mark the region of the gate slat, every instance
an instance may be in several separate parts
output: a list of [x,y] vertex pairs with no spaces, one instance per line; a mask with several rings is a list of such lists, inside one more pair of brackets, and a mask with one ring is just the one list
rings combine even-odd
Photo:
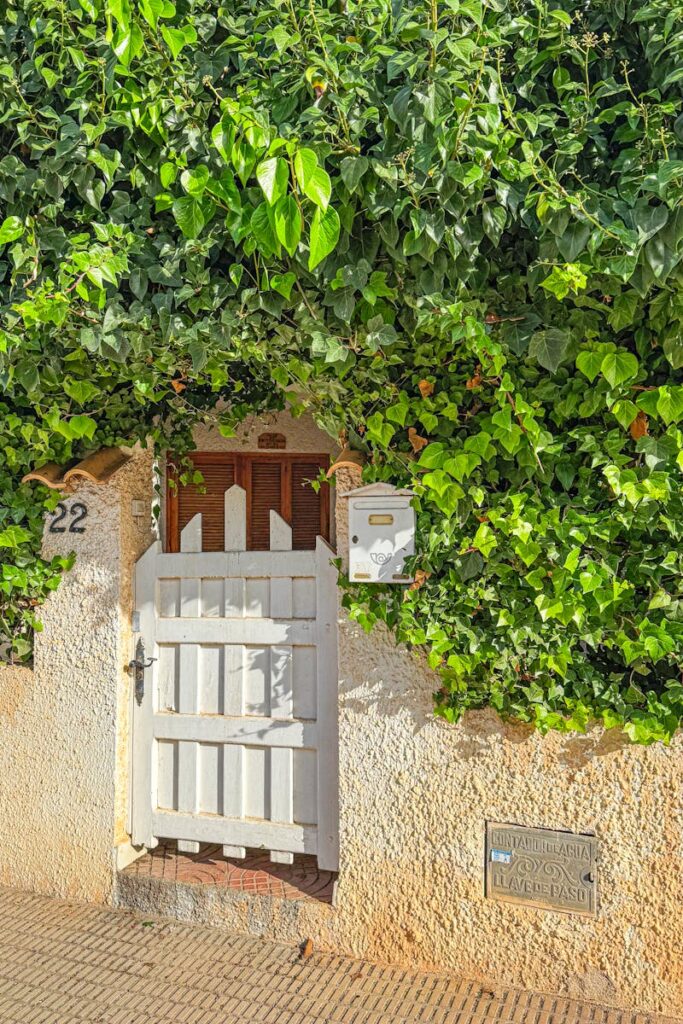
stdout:
[[[223,792],[224,796],[223,813],[226,818],[240,819],[244,818],[244,748],[240,745],[224,745],[223,750]],[[239,845],[223,843],[223,856],[242,859],[246,857],[246,847]]]
[[[271,801],[270,815],[273,822],[284,823],[293,823],[293,752],[291,747],[270,749],[270,793]],[[293,853],[288,847],[282,850],[271,847],[270,858],[273,863],[291,864],[293,860]]]
[[158,557],[158,575],[163,578],[194,577],[211,577],[215,578],[236,577],[258,577],[265,578],[314,576],[316,570],[315,553],[310,551],[248,551],[242,552],[231,551],[227,552],[205,552],[161,553]]
[[[158,739],[226,744],[245,743],[254,747],[316,747],[319,740],[319,725],[313,722],[277,720],[269,717],[255,717],[231,718],[215,715],[184,713],[154,714],[153,725],[154,738]],[[179,809],[193,810],[191,805]]]
[[337,654],[337,607],[336,570],[332,563],[334,552],[322,538],[318,536],[316,551],[317,571],[316,576],[317,584],[316,650],[318,697],[318,724],[319,732],[317,748],[318,784],[317,789],[318,811],[318,864],[321,870],[337,871],[339,867],[338,747],[338,677]]
[[271,617],[274,619],[291,619],[293,614],[293,580],[290,578],[275,578],[270,581],[270,603]]
[[275,510],[270,509],[270,551],[286,551],[288,552],[292,550],[292,528]]
[[291,720],[293,715],[292,646],[271,646],[270,651],[270,714],[273,719],[286,720]]
[[[195,738],[186,732],[182,736],[178,736],[178,757],[177,761],[178,779],[177,783],[178,795],[178,810],[182,812],[195,812],[199,811],[198,800],[198,746]],[[191,720],[195,719],[199,711],[199,647],[195,644],[181,644],[180,649],[179,672],[179,696],[178,717],[186,716]],[[192,841],[179,841],[178,848],[181,852],[192,853],[199,853],[199,844]],[[155,715],[155,735],[157,734],[156,723],[159,717]],[[188,581],[182,581],[181,591],[185,586]]]
[[182,530],[180,536],[180,550],[182,553],[195,552],[201,552],[202,548],[202,520],[201,513],[197,513],[186,525]]
[[[177,773],[178,810],[184,812],[195,812],[199,811],[198,745],[187,736],[178,741]],[[179,679],[178,712],[184,715],[196,715],[199,711],[199,649],[196,643],[181,643],[179,655]],[[201,615],[200,578],[182,578],[180,584],[180,617],[196,619]],[[202,551],[202,515],[198,512],[181,531],[180,540],[181,553]],[[199,843],[185,836],[178,841],[178,851],[188,853],[199,853]]]
[[238,717],[244,715],[244,676],[245,654],[244,646],[239,644],[230,644],[225,646],[224,715]]
[[226,490],[224,497],[224,546],[226,552],[239,551],[245,551],[246,547],[247,519],[247,512],[246,491],[236,484]]
[[[275,620],[255,617],[247,619],[231,619],[229,625],[229,643],[251,645],[263,647],[276,644],[295,645],[313,645],[316,640],[316,629],[314,621],[300,620]],[[200,643],[218,645],[226,644],[226,622],[217,618],[191,619],[187,618],[171,619],[160,619],[157,624],[157,639],[159,643]]]
[[161,811],[154,814],[152,819],[155,835],[177,840],[180,836],[190,835],[198,842],[226,845],[236,844],[264,850],[284,849],[297,853],[316,854],[316,827],[282,824],[266,821],[243,821],[211,815],[191,815]]
[[[155,695],[158,661],[145,670],[145,693],[140,703],[133,697],[133,774],[131,820],[131,838],[133,845],[151,848],[157,845],[154,837],[152,821],[152,802],[157,803],[156,768],[156,752],[153,737],[153,711],[156,701]],[[157,657],[156,633],[157,613],[156,607],[157,569],[158,558],[161,552],[161,542],[155,541],[137,562],[135,576],[135,603],[140,621],[140,636],[146,646],[145,657]]]

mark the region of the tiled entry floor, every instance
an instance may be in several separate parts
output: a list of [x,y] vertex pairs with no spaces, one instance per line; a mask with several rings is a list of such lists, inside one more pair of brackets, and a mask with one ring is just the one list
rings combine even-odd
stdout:
[[198,854],[178,853],[175,843],[162,844],[127,867],[122,874],[141,879],[157,879],[165,882],[217,886],[251,895],[268,896],[290,900],[313,900],[328,904],[332,903],[335,874],[319,870],[315,856],[295,855],[293,865],[272,864],[267,853],[249,852],[245,859],[225,859],[220,846],[203,846]]

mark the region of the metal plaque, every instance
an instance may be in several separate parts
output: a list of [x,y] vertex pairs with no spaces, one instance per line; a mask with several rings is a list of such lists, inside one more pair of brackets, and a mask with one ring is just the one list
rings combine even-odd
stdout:
[[486,895],[492,898],[542,908],[589,915],[597,913],[597,839],[592,836],[545,829],[489,823],[487,824],[486,847]]

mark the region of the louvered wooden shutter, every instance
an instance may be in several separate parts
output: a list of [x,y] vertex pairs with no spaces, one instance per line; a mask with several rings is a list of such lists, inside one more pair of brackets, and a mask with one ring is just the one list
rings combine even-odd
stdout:
[[321,522],[321,494],[313,489],[309,481],[316,479],[319,475],[320,465],[319,461],[293,461],[291,469],[291,505],[292,545],[294,550],[315,550],[317,535],[327,536],[326,524]]
[[252,550],[270,550],[270,509],[283,514],[282,489],[283,466],[280,461],[261,460],[253,459],[250,468],[250,493],[248,499],[249,520],[250,524],[248,547]]
[[[185,525],[198,513],[202,514],[203,551],[224,551],[224,492],[235,483],[235,461],[221,460],[209,460],[197,454],[193,461],[204,477],[204,484],[200,486],[191,484],[179,486],[177,499],[178,513],[178,536]],[[179,547],[177,539],[174,547]]]
[[224,492],[236,482],[247,490],[248,546],[250,550],[268,550],[270,546],[270,510],[275,509],[292,527],[293,550],[314,550],[318,534],[329,540],[329,492],[324,488],[317,494],[308,482],[317,478],[321,468],[330,464],[324,456],[263,456],[242,454],[196,453],[193,457],[194,464],[204,475],[204,490],[195,485],[179,485],[177,492],[169,491],[168,512],[168,550],[179,550],[180,531],[199,511],[203,518],[203,551],[222,551],[224,543]]

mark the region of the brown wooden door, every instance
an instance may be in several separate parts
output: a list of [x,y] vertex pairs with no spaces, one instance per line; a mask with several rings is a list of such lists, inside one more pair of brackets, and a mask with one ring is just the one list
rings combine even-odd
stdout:
[[293,550],[314,550],[317,535],[329,540],[330,532],[329,487],[323,486],[317,494],[309,482],[318,477],[321,468],[329,468],[328,455],[288,454],[245,454],[196,452],[192,456],[193,463],[204,479],[203,483],[172,486],[173,466],[168,467],[167,514],[167,551],[179,551],[180,530],[200,511],[203,518],[203,551],[222,551],[224,547],[223,516],[225,491],[236,482],[247,492],[247,547],[251,550],[270,550],[270,510],[274,508],[293,528]]

